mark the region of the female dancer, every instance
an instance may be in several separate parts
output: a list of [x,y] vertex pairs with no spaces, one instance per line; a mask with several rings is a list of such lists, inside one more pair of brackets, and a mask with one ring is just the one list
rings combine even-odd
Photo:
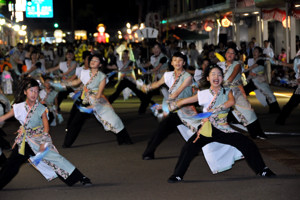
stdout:
[[50,126],[56,126],[56,120],[58,120],[58,123],[61,123],[63,119],[61,114],[58,113],[57,108],[58,108],[57,97],[58,92],[53,89],[50,84],[53,78],[47,77],[42,81],[43,83],[45,88],[40,91],[39,94],[41,104],[45,105],[47,108],[49,112],[48,111],[49,122]]
[[44,74],[46,71],[45,67],[41,61],[40,59],[39,61],[39,55],[37,51],[33,50],[30,55],[30,59],[25,59],[25,63],[27,68],[27,71],[23,74],[28,75],[32,76],[30,77],[35,77],[39,75],[40,74]]
[[[62,79],[65,80],[69,78],[73,75],[75,74],[76,69],[77,65],[78,65],[76,61],[74,61],[74,53],[72,50],[68,50],[66,54],[66,61],[62,62],[61,62],[55,67],[48,69],[47,72],[52,72],[57,70],[61,70],[63,72],[62,75]],[[60,111],[60,105],[62,101],[68,97],[69,93],[73,92],[74,90],[68,86],[67,91],[60,91],[58,94],[58,111]]]
[[281,112],[277,118],[275,122],[276,124],[281,125],[285,125],[286,120],[295,108],[299,105],[300,101],[300,49],[297,53],[295,58],[294,59],[293,64],[289,64],[285,63],[284,66],[290,67],[294,69],[295,75],[297,85],[295,90],[293,94],[289,100],[286,105],[284,105]]
[[250,67],[246,70],[250,72],[248,77],[247,78],[248,84],[244,87],[246,94],[248,94],[252,91],[256,90],[256,89],[260,90],[258,92],[262,93],[266,98],[267,102],[269,105],[269,113],[278,113],[280,112],[280,108],[275,96],[268,83],[266,79],[265,70],[265,58],[262,57],[263,53],[263,49],[259,47],[255,47],[253,53],[253,58],[248,59],[248,65]]
[[263,139],[267,138],[261,127],[256,115],[254,111],[251,107],[250,103],[247,99],[243,87],[241,77],[241,67],[238,61],[235,61],[236,50],[233,48],[228,48],[225,54],[226,61],[217,64],[223,69],[224,75],[224,86],[229,87],[233,92],[235,103],[233,113],[236,118],[243,123],[243,125],[247,128],[249,133],[252,138],[258,138]]
[[93,112],[95,116],[98,120],[104,127],[106,131],[111,131],[115,133],[117,137],[118,145],[127,144],[132,144],[132,142],[125,127],[124,126],[121,120],[118,116],[114,111],[111,105],[108,101],[103,94],[104,89],[106,84],[106,77],[99,69],[101,66],[101,56],[96,54],[92,56],[90,63],[90,70],[83,70],[81,73],[80,79],[75,80],[67,84],[70,86],[75,86],[83,83],[84,85],[80,101],[76,101],[78,108],[73,114],[73,118],[68,127],[67,133],[64,142],[63,147],[69,147],[73,144],[77,137],[83,125],[85,120],[88,116],[90,115],[86,113],[79,110],[81,108],[85,108]]
[[[46,113],[46,108],[42,104],[38,102],[39,88],[39,83],[35,80],[31,78],[25,78],[21,83],[19,94],[16,99],[16,104],[13,105],[13,109],[4,115],[0,117],[0,122],[1,122],[13,116],[21,123],[21,125],[18,131],[18,136],[16,137],[12,152],[10,156],[3,167],[0,172],[0,189],[6,186],[17,174],[22,164],[26,162],[31,156],[44,152],[46,148],[50,149],[44,156],[41,162],[47,166],[46,170],[48,171],[55,172],[53,176],[47,180],[50,180],[59,176],[61,180],[65,182],[67,185],[71,186],[79,181],[84,185],[91,184],[90,180],[86,177],[72,164],[59,154],[52,142],[51,136],[49,134],[49,126]],[[40,165],[35,165],[38,170]],[[43,173],[43,172],[40,168],[40,172]]]
[[210,84],[210,88],[205,90],[200,91],[194,96],[180,100],[176,102],[172,102],[169,106],[170,110],[173,111],[184,105],[193,103],[198,101],[199,105],[203,106],[203,111],[213,113],[208,118],[202,119],[200,126],[201,126],[197,133],[193,135],[183,147],[173,175],[168,180],[169,183],[173,183],[181,181],[191,162],[201,149],[201,148],[207,144],[215,141],[224,144],[228,144],[235,147],[240,151],[241,151],[248,163],[255,173],[264,176],[276,176],[269,168],[267,168],[255,144],[245,136],[239,133],[233,132],[227,122],[227,115],[230,107],[234,105],[235,101],[232,92],[229,88],[223,88],[221,84],[223,80],[223,73],[221,68],[217,66],[213,66],[206,69],[204,76]]

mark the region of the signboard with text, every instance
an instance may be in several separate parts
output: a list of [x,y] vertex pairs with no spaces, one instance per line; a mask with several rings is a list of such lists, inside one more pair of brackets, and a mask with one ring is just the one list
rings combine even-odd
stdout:
[[29,18],[53,18],[53,0],[30,0],[32,1],[27,1],[26,10],[26,17]]

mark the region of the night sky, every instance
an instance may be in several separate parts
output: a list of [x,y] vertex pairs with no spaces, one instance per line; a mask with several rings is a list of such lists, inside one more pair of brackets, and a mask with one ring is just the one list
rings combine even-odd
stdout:
[[[105,24],[107,28],[107,32],[113,32],[125,26],[127,22],[134,23],[138,23],[138,5],[136,5],[137,0],[107,0],[105,1],[101,0],[74,0],[74,26],[75,30],[82,29],[86,30],[89,32],[96,32],[96,28],[99,23]],[[71,30],[71,5],[70,0],[53,0],[54,12],[54,19],[31,19],[27,18],[25,21],[33,29],[45,29],[49,31],[53,30],[53,25],[56,21],[59,25],[59,28],[65,30]]]

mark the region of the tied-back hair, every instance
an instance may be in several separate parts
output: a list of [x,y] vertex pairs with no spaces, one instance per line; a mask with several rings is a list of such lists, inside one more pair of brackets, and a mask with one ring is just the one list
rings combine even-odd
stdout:
[[[204,70],[202,78],[200,80],[200,85],[202,89],[208,89],[210,87],[210,83],[207,79],[207,78],[209,75],[209,74],[212,70],[212,69],[216,68],[220,70],[223,78],[224,76],[224,74],[222,68],[215,64],[213,65],[211,65],[205,68],[205,70]],[[221,84],[222,90],[223,88],[223,92],[225,95],[225,90],[223,86],[223,84]]]
[[18,89],[16,91],[14,97],[15,95],[15,101],[13,102],[18,103],[25,101],[26,99],[26,95],[24,94],[24,90],[25,91],[30,88],[33,87],[37,87],[35,86],[39,87],[39,83],[34,79],[30,77],[27,77],[23,78],[20,82]]

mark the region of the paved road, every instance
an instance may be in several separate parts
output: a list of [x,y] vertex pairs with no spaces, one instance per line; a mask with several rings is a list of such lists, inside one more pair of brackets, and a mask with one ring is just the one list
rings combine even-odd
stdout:
[[[73,187],[66,186],[59,179],[48,182],[34,169],[28,164],[24,165],[17,176],[13,180],[0,194],[0,200],[21,199],[37,199],[41,200],[54,199],[82,199],[86,200],[93,199],[140,199],[144,200],[161,199],[293,199],[300,199],[299,191],[300,187],[300,135],[290,135],[290,133],[300,133],[299,119],[300,115],[299,107],[293,113],[286,126],[280,126],[274,125],[276,115],[267,114],[268,109],[260,106],[254,97],[249,98],[253,104],[265,131],[270,132],[285,133],[280,135],[270,135],[267,141],[256,141],[266,163],[272,170],[279,175],[275,178],[262,178],[255,175],[243,160],[236,163],[231,170],[218,174],[212,175],[204,159],[202,153],[194,159],[182,183],[174,184],[167,183],[167,178],[171,175],[181,148],[185,144],[177,132],[173,134],[157,149],[156,160],[148,161],[142,161],[141,156],[153,129],[159,124],[149,111],[144,115],[137,115],[139,101],[134,98],[124,102],[121,98],[116,101],[113,106],[122,119],[134,141],[134,145],[124,146],[118,146],[114,135],[104,131],[102,127],[94,118],[90,118],[86,123],[73,148],[65,149],[61,147],[64,136],[65,121],[61,126],[51,128],[51,134],[58,150],[92,180],[94,186],[88,187],[82,187],[79,183]],[[3,129],[8,133],[12,133],[16,131],[18,125],[16,121],[8,121]],[[63,114],[66,120],[71,103],[68,101],[63,103]],[[287,102],[288,98],[284,97],[277,97],[281,106]],[[8,139],[12,141],[15,135],[9,134]],[[107,90],[108,94],[112,90]],[[289,92],[291,90],[283,90]]]

